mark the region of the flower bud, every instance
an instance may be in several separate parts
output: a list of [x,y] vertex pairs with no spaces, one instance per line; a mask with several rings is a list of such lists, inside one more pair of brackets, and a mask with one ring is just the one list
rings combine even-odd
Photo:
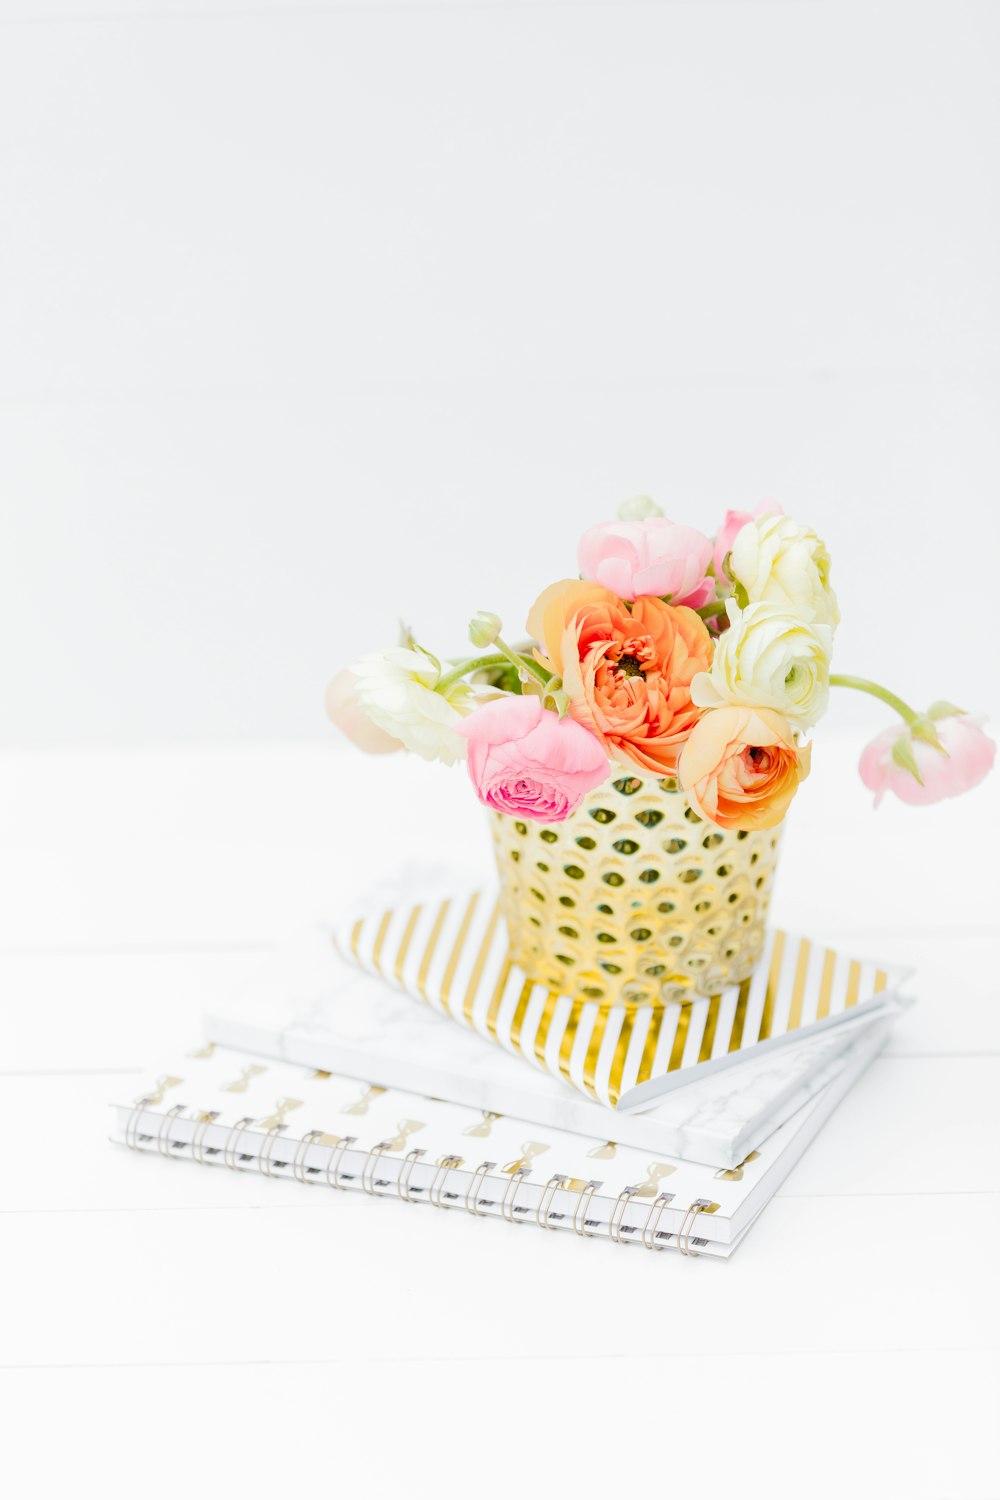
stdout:
[[899,723],[882,732],[863,752],[859,768],[863,783],[875,793],[876,807],[885,792],[890,791],[908,804],[930,804],[961,794],[978,785],[992,769],[997,745],[981,729],[982,720],[977,716],[958,713],[935,718],[933,727],[939,743],[935,745],[910,725]]
[[625,521],[638,521],[651,517],[662,517],[664,512],[649,496],[639,495],[626,500],[621,503],[618,510],[618,518]]
[[487,611],[480,611],[474,616],[469,625],[469,637],[472,644],[476,647],[481,649],[491,646],[498,638],[503,625],[500,619],[495,613]]

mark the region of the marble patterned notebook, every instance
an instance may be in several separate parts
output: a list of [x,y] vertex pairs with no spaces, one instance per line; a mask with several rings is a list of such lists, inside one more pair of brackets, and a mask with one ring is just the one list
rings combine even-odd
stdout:
[[882,1046],[891,1022],[886,1018],[860,1032],[848,1051],[846,1064],[809,1102],[734,1168],[717,1170],[615,1143],[407,1091],[367,1083],[288,1063],[271,1063],[210,1043],[191,1052],[151,1079],[141,1094],[113,1105],[113,1142],[168,1159],[297,1180],[304,1185],[349,1190],[488,1217],[630,1245],[726,1258],[731,1254],[825,1120]]
[[474,1029],[456,1026],[433,1005],[414,1005],[406,995],[339,958],[328,932],[315,929],[268,956],[249,981],[205,1017],[206,1036],[215,1042],[262,1056],[444,1098],[459,1103],[589,1135],[612,1135],[618,1143],[651,1152],[732,1169],[809,1099],[845,1064],[846,1050],[857,1034],[874,1023],[886,1008],[866,1010],[836,1029],[805,1036],[780,1051],[750,1054],[739,1068],[698,1077],[637,1113],[616,1112],[553,1074],[531,1066],[483,1039]]
[[719,994],[663,1007],[608,1005],[571,999],[529,979],[511,960],[502,915],[495,892],[465,888],[369,902],[365,913],[335,926],[334,939],[343,958],[615,1110],[643,1109],[681,1085],[785,1046],[798,1039],[821,1034],[884,1004],[910,973],[909,969],[849,955],[774,928],[769,933],[762,958],[752,978]]

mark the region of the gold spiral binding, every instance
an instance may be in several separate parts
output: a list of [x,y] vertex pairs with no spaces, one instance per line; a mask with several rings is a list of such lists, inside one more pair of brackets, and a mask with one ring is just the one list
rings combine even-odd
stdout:
[[484,1161],[477,1167],[465,1196],[465,1206],[468,1212],[474,1216],[479,1217],[486,1216],[478,1207],[480,1193],[490,1172],[495,1169],[497,1163],[492,1161]]
[[227,1136],[223,1149],[223,1160],[225,1165],[231,1169],[237,1171],[246,1170],[238,1165],[238,1147],[246,1130],[254,1121],[254,1117],[245,1116],[239,1120],[231,1128]]
[[198,1118],[192,1135],[191,1148],[192,1159],[199,1164],[204,1164],[205,1139],[209,1126],[219,1117],[219,1111],[208,1111],[202,1113]]
[[272,1169],[272,1158],[273,1148],[276,1138],[287,1128],[283,1122],[269,1128],[265,1135],[258,1158],[258,1169],[262,1175],[272,1178],[276,1175]]
[[678,1248],[683,1255],[698,1259],[699,1252],[690,1249],[690,1235],[698,1214],[710,1206],[711,1200],[699,1198],[689,1206],[678,1234]]
[[[638,1231],[638,1240],[647,1251],[663,1251],[674,1236],[659,1229],[665,1209],[674,1202],[676,1194],[662,1191],[650,1205],[642,1227],[625,1222],[630,1203],[640,1194],[640,1184],[626,1186],[617,1196],[607,1227],[608,1238],[619,1246],[637,1242],[626,1238]],[[581,1184],[558,1172],[546,1180],[533,1215],[538,1228],[553,1229],[553,1206],[560,1190],[577,1192],[570,1223],[577,1236],[592,1238],[604,1232],[602,1227],[588,1228],[588,1212],[603,1183],[595,1178]],[[525,1223],[532,1210],[519,1208],[516,1198],[532,1170],[524,1165],[510,1174],[499,1205],[500,1216],[508,1223]],[[439,1209],[453,1206],[445,1201],[449,1175],[463,1166],[462,1156],[453,1153],[438,1158],[426,1200]],[[474,1217],[490,1216],[480,1205],[498,1206],[480,1196],[497,1163],[487,1160],[478,1164],[464,1193],[464,1207]],[[686,1257],[699,1258],[700,1252],[692,1247],[697,1217],[714,1206],[709,1198],[698,1198],[687,1206],[676,1239],[676,1248]],[[243,1137],[256,1121],[245,1115],[229,1128],[221,1152],[222,1163],[234,1171],[251,1170],[238,1164]],[[310,1177],[306,1165],[310,1146],[324,1140],[324,1132],[312,1129],[295,1142],[290,1174],[301,1183],[320,1181],[319,1173]],[[376,1177],[378,1164],[393,1142],[383,1139],[366,1152],[359,1183],[368,1196],[385,1196]],[[321,1173],[328,1186],[342,1190],[348,1185],[340,1179],[346,1152],[357,1145],[357,1136],[346,1136],[337,1140]],[[414,1148],[400,1161],[393,1190],[403,1202],[416,1203],[412,1181],[414,1166],[427,1155],[426,1148]],[[167,1158],[176,1157],[171,1141],[170,1124],[186,1112],[185,1104],[176,1104],[159,1117],[154,1145],[145,1145]],[[219,1118],[219,1110],[195,1114],[190,1147],[192,1160],[204,1164],[209,1127]],[[262,1175],[273,1178],[278,1175],[273,1155],[275,1141],[288,1127],[283,1123],[271,1127],[263,1136],[255,1164]],[[124,1129],[124,1143],[130,1150],[139,1151],[139,1125],[154,1101],[145,1095],[134,1103]]]
[[619,1195],[612,1213],[608,1232],[610,1238],[618,1245],[625,1243],[621,1237],[625,1212],[630,1201],[638,1192],[638,1186],[634,1185],[625,1187]]
[[[666,1247],[666,1243],[658,1245],[656,1241],[657,1230],[664,1208],[675,1198],[673,1193],[664,1192],[659,1195],[651,1206],[641,1235],[643,1247],[653,1251],[663,1251]],[[665,1238],[670,1239],[668,1234]]]
[[144,1096],[135,1103],[127,1121],[124,1134],[125,1143],[128,1148],[134,1151],[140,1150],[138,1142],[138,1127],[144,1109],[152,1103],[150,1096]]
[[501,1205],[501,1215],[509,1223],[524,1222],[516,1219],[514,1212],[517,1193],[524,1180],[530,1175],[530,1168],[521,1167],[511,1174]]
[[156,1149],[160,1155],[167,1158],[171,1158],[169,1126],[171,1122],[184,1112],[186,1106],[182,1104],[177,1104],[167,1111],[162,1118],[156,1137]]
[[416,1148],[407,1153],[400,1166],[396,1185],[398,1195],[403,1202],[412,1203],[416,1201],[410,1195],[410,1182],[414,1164],[427,1153],[424,1148]]
[[318,1180],[315,1176],[311,1178],[307,1175],[305,1164],[309,1147],[314,1143],[322,1138],[323,1132],[318,1130],[313,1130],[306,1133],[298,1142],[292,1164],[292,1173],[294,1178],[305,1185],[315,1185]]
[[390,1142],[384,1139],[371,1148],[362,1167],[361,1184],[364,1191],[371,1196],[378,1196],[375,1186],[374,1173],[381,1155],[388,1149]]
[[603,1184],[599,1181],[590,1179],[580,1191],[573,1215],[573,1230],[582,1237],[592,1237],[591,1232],[586,1228],[587,1218],[587,1211],[595,1194]]
[[331,1152],[324,1171],[325,1180],[328,1186],[341,1190],[346,1190],[344,1186],[339,1179],[340,1168],[346,1151],[355,1145],[357,1138],[353,1136],[344,1136],[337,1144]]
[[535,1216],[538,1226],[543,1229],[549,1229],[553,1227],[548,1222],[553,1201],[559,1188],[565,1185],[568,1179],[564,1174],[554,1174],[547,1182],[543,1191],[537,1207]]
[[443,1202],[443,1194],[447,1179],[451,1171],[461,1167],[464,1158],[457,1155],[447,1155],[440,1158],[435,1176],[428,1190],[428,1200],[435,1208],[444,1209],[450,1207]]

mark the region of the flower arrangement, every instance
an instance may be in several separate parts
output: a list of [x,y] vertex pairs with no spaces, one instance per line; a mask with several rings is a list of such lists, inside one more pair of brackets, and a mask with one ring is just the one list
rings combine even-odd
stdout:
[[333,680],[326,699],[331,719],[360,747],[374,754],[403,749],[450,763],[464,759],[477,796],[488,808],[522,819],[555,824],[572,815],[585,795],[621,767],[645,777],[675,778],[697,815],[724,830],[762,830],[778,825],[808,772],[811,746],[806,736],[825,712],[831,686],[857,689],[885,702],[900,718],[866,748],[859,763],[862,780],[879,798],[890,790],[907,803],[930,803],[971,789],[991,770],[996,748],[977,718],[944,701],[918,713],[891,691],[866,679],[830,673],[838,610],[826,547],[816,533],[773,506],[727,513],[715,538],[669,520],[643,497],[622,506],[617,520],[592,527],[579,541],[579,576],[545,588],[527,615],[529,642],[506,644],[499,617],[483,611],[469,625],[475,655],[443,662],[406,631],[401,644],[368,654]]

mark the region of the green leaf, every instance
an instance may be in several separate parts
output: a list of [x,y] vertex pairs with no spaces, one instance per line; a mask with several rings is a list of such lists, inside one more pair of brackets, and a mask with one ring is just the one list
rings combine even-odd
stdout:
[[746,609],[750,603],[748,594],[744,586],[737,580],[734,585],[734,596],[738,607],[742,610]]
[[903,737],[894,744],[892,751],[892,758],[895,763],[910,773],[920,785],[924,785],[909,737]]
[[439,659],[425,647],[411,638],[410,648],[421,654],[427,658],[437,671],[440,676],[441,673],[441,663]]
[[967,712],[944,700],[940,700],[931,705],[927,712],[927,717],[933,721],[948,717],[963,714]]
[[942,754],[947,754],[943,746],[931,720],[925,716],[920,716],[909,725],[909,733],[911,738],[918,739],[931,745]]

